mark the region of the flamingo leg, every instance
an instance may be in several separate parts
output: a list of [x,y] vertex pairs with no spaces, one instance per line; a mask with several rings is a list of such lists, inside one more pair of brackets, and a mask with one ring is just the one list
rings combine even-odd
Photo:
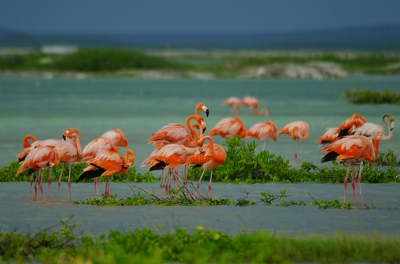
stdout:
[[35,193],[35,199],[37,199],[38,184],[40,177],[40,170],[39,170],[36,175],[35,183],[34,187]]
[[200,188],[200,184],[206,169],[204,168],[199,180],[196,186],[196,190],[198,190]]
[[350,162],[348,166],[348,167],[344,181],[344,202],[346,202],[346,197],[347,181],[349,172],[351,164]]
[[42,185],[43,181],[44,171],[45,170],[41,169],[41,175],[40,179],[39,186],[41,197],[43,200],[43,183]]
[[51,194],[51,180],[53,167],[51,167],[49,168],[48,183],[48,195],[50,198]]
[[98,177],[95,177],[94,180],[94,194],[97,195],[99,191],[98,190],[98,185],[99,181]]
[[208,192],[208,197],[211,198],[212,196],[212,180],[213,170],[211,170],[210,179],[208,187],[209,193]]
[[360,162],[359,174],[357,180],[359,182],[359,186],[360,196],[362,193],[362,175],[363,165],[363,161]]
[[352,177],[351,182],[352,186],[353,194],[354,203],[356,203],[356,182],[354,170],[354,162],[351,163],[352,171],[352,175],[351,175]]
[[[35,174],[35,172],[33,172],[30,179],[30,193],[31,193],[33,182]],[[35,179],[36,181],[37,177],[37,175]]]
[[109,190],[110,180],[111,176],[108,176],[107,178],[105,190],[106,197],[108,200],[109,194]]
[[164,188],[165,186],[164,187],[165,182],[164,184],[165,180],[164,174],[164,170],[165,169],[161,170],[160,183],[160,188]]
[[177,189],[179,188],[179,168],[177,167],[176,166],[173,170],[173,176],[174,188]]
[[188,166],[189,165],[185,164],[184,169],[184,174],[183,183],[185,187],[187,187],[188,179]]
[[57,196],[59,196],[60,188],[61,184],[61,180],[64,169],[64,162],[62,165],[61,171],[58,182],[58,191]]
[[70,199],[72,199],[71,184],[70,180],[71,176],[72,164],[70,164],[69,167],[68,183],[69,192],[70,196]]
[[295,153],[294,154],[295,160],[297,163],[298,159],[298,141],[300,140],[296,139]]

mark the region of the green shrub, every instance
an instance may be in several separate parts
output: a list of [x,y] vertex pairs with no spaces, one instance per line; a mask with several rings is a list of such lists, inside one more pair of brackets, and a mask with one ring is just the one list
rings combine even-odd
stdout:
[[373,91],[368,91],[361,88],[355,88],[355,89],[340,94],[340,98],[344,99],[349,102],[355,104],[382,104],[386,103],[391,104],[400,104],[400,94],[392,91],[390,90],[384,90],[383,92]]
[[141,52],[132,50],[123,50],[107,48],[98,49],[92,48],[85,48],[73,53],[62,56],[59,56],[53,63],[53,67],[59,70],[86,71],[90,72],[113,71],[123,69],[164,69],[173,67],[177,67],[177,65],[167,62],[164,58],[153,56],[149,56]]

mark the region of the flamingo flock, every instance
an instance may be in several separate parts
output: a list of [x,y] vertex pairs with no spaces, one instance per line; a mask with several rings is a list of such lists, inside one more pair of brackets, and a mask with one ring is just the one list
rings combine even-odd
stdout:
[[[147,142],[155,148],[141,164],[142,167],[148,167],[150,171],[161,170],[160,187],[167,191],[172,188],[186,187],[188,183],[188,169],[195,167],[202,167],[203,171],[196,185],[196,192],[200,187],[201,181],[206,170],[211,170],[210,179],[208,185],[208,197],[212,197],[212,179],[213,171],[226,161],[226,153],[223,147],[214,142],[213,137],[217,136],[227,139],[235,137],[246,138],[255,138],[262,142],[262,152],[266,149],[266,141],[270,139],[277,141],[278,137],[284,135],[290,136],[296,142],[294,154],[295,161],[298,161],[298,140],[308,140],[310,129],[308,123],[301,120],[294,121],[279,129],[271,120],[254,124],[248,131],[238,115],[240,106],[244,105],[253,111],[256,116],[269,115],[267,108],[259,109],[259,102],[254,96],[247,96],[242,99],[235,97],[228,98],[222,102],[233,109],[235,117],[226,117],[221,120],[206,134],[206,119],[209,115],[209,109],[202,103],[197,104],[194,113],[187,116],[185,124],[173,123],[166,124],[148,138]],[[58,181],[58,196],[65,163],[69,165],[68,184],[70,198],[72,198],[70,177],[73,164],[84,161],[87,165],[76,182],[86,179],[94,179],[94,193],[98,195],[98,177],[107,177],[105,195],[109,197],[110,175],[126,173],[135,162],[135,156],[133,150],[128,150],[123,154],[118,153],[118,147],[126,147],[130,144],[120,129],[107,131],[99,137],[94,139],[83,148],[80,143],[81,135],[79,130],[75,128],[68,128],[62,135],[62,139],[55,139],[37,140],[33,135],[27,135],[23,140],[23,149],[16,156],[20,165],[17,175],[26,170],[32,175],[30,182],[32,187],[35,171],[36,175],[34,188],[36,199],[38,190],[43,198],[43,186],[44,170],[49,167],[48,182],[48,196],[51,196],[51,187],[52,170],[54,166],[62,166]],[[360,182],[360,195],[363,162],[373,162],[378,154],[380,140],[388,140],[393,136],[394,118],[388,114],[383,115],[382,120],[389,132],[385,135],[385,128],[380,125],[369,123],[357,113],[349,118],[327,130],[317,141],[323,153],[321,162],[337,161],[348,164],[347,172],[344,181],[344,201],[346,201],[346,190],[348,177],[351,169],[351,179],[354,203],[356,200],[356,182]],[[184,166],[183,177],[179,177],[179,168]],[[205,113],[206,117],[200,116],[200,111]]]

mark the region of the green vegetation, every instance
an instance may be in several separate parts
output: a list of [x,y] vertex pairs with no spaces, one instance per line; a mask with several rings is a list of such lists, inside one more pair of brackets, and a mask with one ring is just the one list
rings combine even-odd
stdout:
[[83,48],[76,52],[64,55],[52,55],[44,54],[38,51],[23,55],[17,54],[12,54],[0,56],[0,70],[11,70],[15,71],[26,70],[45,70],[82,72],[100,74],[114,72],[122,70],[170,70],[184,73],[188,71],[210,73],[217,77],[237,77],[247,68],[287,63],[301,65],[318,62],[329,62],[337,64],[350,73],[381,74],[400,74],[399,64],[400,60],[400,53],[381,53],[377,52],[365,53],[323,52],[299,52],[295,53],[281,52],[270,53],[266,52],[254,53],[250,52],[238,55],[234,52],[220,54],[211,52],[199,53],[180,53],[176,50],[176,56],[152,55],[139,51],[127,49],[101,48]]
[[[213,182],[239,182],[258,183],[275,182],[292,183],[309,182],[332,183],[342,183],[346,174],[347,166],[335,163],[331,163],[326,165],[317,166],[310,162],[303,162],[300,168],[297,169],[290,166],[289,161],[280,156],[268,152],[268,150],[257,153],[255,150],[258,145],[254,140],[250,142],[246,142],[237,137],[226,141],[225,146],[227,157],[225,162],[214,170],[213,177]],[[379,183],[400,182],[398,167],[400,163],[393,151],[390,150],[386,153],[379,153],[374,163],[364,166],[363,173],[363,181],[371,183]],[[20,164],[14,162],[6,164],[6,167],[0,169],[0,182],[4,182],[29,181],[31,175],[26,171],[17,176],[15,176]],[[132,166],[126,174],[118,174],[112,177],[112,181],[127,182],[154,182],[158,180],[151,173],[147,172],[142,175],[136,171],[136,167]],[[76,181],[81,174],[86,165],[85,163],[78,163],[73,166],[73,170],[71,174],[71,181]],[[193,180],[198,180],[204,168],[193,168],[189,170],[189,178]],[[52,168],[54,175],[60,175],[61,166]],[[207,170],[204,174],[203,181],[209,180],[211,171]],[[384,170],[380,169],[381,166],[389,166]],[[65,168],[65,174],[69,168]]]
[[89,48],[85,48],[73,53],[62,55],[46,55],[39,52],[25,55],[12,55],[0,56],[0,69],[15,70],[54,70],[65,71],[88,72],[106,72],[124,69],[178,69],[180,65],[169,61],[159,56],[149,56],[142,52],[133,50],[125,50],[105,48],[101,49]]
[[383,103],[392,104],[400,104],[400,94],[387,89],[381,92],[365,90],[361,88],[355,88],[355,89],[340,94],[340,98],[342,98],[351,103],[356,104],[385,104]]
[[186,263],[310,263],[352,263],[359,262],[392,263],[400,261],[400,240],[395,237],[383,237],[377,234],[348,234],[336,233],[326,237],[311,236],[301,237],[290,237],[282,235],[270,234],[266,232],[247,233],[231,236],[219,231],[206,230],[200,226],[191,231],[180,228],[171,233],[166,232],[160,225],[158,232],[147,229],[138,229],[134,231],[122,232],[113,230],[95,237],[76,233],[76,222],[71,223],[71,219],[63,219],[60,224],[32,234],[25,234],[14,231],[0,233],[0,260],[7,262],[14,262],[77,263],[165,263],[169,262]]

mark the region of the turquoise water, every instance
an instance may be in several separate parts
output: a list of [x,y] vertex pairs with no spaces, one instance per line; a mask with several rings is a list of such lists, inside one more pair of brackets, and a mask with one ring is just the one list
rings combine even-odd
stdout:
[[[271,120],[279,128],[292,121],[303,120],[309,123],[311,131],[308,139],[299,143],[299,159],[320,165],[321,154],[315,140],[329,127],[336,126],[356,112],[360,114],[370,122],[380,123],[383,113],[390,113],[397,119],[400,115],[400,107],[396,105],[352,105],[339,98],[339,93],[358,87],[376,90],[391,89],[400,93],[400,76],[359,76],[338,80],[247,80],[241,79],[197,80],[187,79],[165,80],[96,78],[90,79],[0,78],[0,167],[15,159],[15,154],[22,149],[21,142],[25,135],[32,134],[38,139],[57,138],[69,127],[77,127],[82,133],[81,142],[83,146],[110,129],[119,128],[124,132],[130,143],[128,148],[134,151],[136,159],[135,164],[139,172],[146,172],[147,168],[140,168],[141,163],[154,149],[146,143],[152,132],[169,123],[184,123],[187,116],[192,114],[198,102],[202,102],[210,109],[210,116],[205,118],[209,130],[221,119],[230,115],[231,110],[221,102],[227,97],[252,95],[259,98],[261,107],[268,107],[270,114],[269,118],[255,116],[242,108],[239,115],[248,128],[256,123]],[[21,229],[35,231],[57,223],[60,219],[74,215],[79,227],[88,232],[96,234],[112,229],[133,230],[138,227],[156,228],[161,224],[171,231],[178,226],[194,228],[198,225],[231,233],[246,231],[265,230],[290,234],[307,234],[312,233],[325,234],[335,231],[378,232],[399,236],[400,224],[399,209],[386,209],[400,207],[399,184],[364,184],[362,196],[357,196],[357,200],[376,210],[321,210],[316,207],[281,207],[260,205],[244,207],[229,206],[207,207],[169,207],[155,206],[133,207],[116,207],[76,206],[70,201],[66,184],[62,185],[61,196],[35,200],[29,190],[29,183],[0,183],[0,208],[2,212],[0,230]],[[317,199],[343,199],[343,184],[217,184],[213,186],[213,197],[243,198],[248,191],[251,197],[259,196],[260,192],[278,193],[285,188],[290,200],[298,199],[311,202],[310,193]],[[266,145],[268,150],[289,160],[292,166],[300,166],[294,160],[294,143],[288,136],[282,136],[276,142],[268,141]],[[72,184],[73,199],[84,199],[92,196],[94,185],[84,183]],[[399,155],[400,129],[395,129],[393,139],[381,143],[381,151],[391,149]],[[130,185],[111,183],[110,191],[121,197],[132,195]],[[138,184],[142,188],[160,192],[158,185]],[[224,143],[221,138],[215,137],[216,143]],[[116,218],[111,220],[109,216],[117,214]],[[104,185],[100,185],[100,191],[104,191]],[[57,184],[53,184],[53,195]],[[351,197],[350,186],[347,197]],[[206,188],[206,182],[201,187]]]
[[[219,120],[230,115],[232,111],[226,106],[222,105],[222,101],[229,96],[243,97],[247,95],[256,96],[260,102],[260,107],[267,107],[270,113],[269,118],[253,116],[246,108],[242,108],[239,115],[248,129],[255,123],[271,120],[279,128],[292,121],[301,120],[308,122],[311,130],[308,140],[299,142],[299,159],[319,164],[321,157],[320,148],[315,142],[327,127],[336,126],[356,112],[360,114],[370,122],[381,123],[381,116],[385,113],[389,113],[396,117],[400,117],[400,107],[396,105],[352,105],[339,98],[339,93],[358,87],[377,90],[390,89],[400,92],[400,76],[361,76],[347,79],[333,80],[291,80],[287,79],[265,80],[230,79],[208,80],[179,79],[173,80],[121,79],[108,78],[82,79],[0,78],[0,145],[2,149],[0,153],[0,167],[15,159],[15,154],[22,149],[22,140],[26,134],[33,134],[37,139],[60,138],[63,131],[69,127],[76,127],[81,131],[82,137],[81,141],[82,147],[109,129],[120,128],[130,141],[128,148],[134,151],[136,159],[135,164],[139,172],[145,172],[146,168],[140,168],[140,163],[152,152],[152,147],[146,143],[152,133],[168,123],[184,123],[187,116],[193,113],[198,102],[203,102],[210,110],[210,116],[205,118],[209,131]],[[275,141],[267,141],[266,146],[269,151],[290,160],[291,164],[295,167],[294,154],[295,142],[285,135]],[[392,140],[381,143],[381,150],[393,149],[398,155],[400,143],[400,129],[395,129]],[[215,142],[222,144],[225,140],[216,137]]]

